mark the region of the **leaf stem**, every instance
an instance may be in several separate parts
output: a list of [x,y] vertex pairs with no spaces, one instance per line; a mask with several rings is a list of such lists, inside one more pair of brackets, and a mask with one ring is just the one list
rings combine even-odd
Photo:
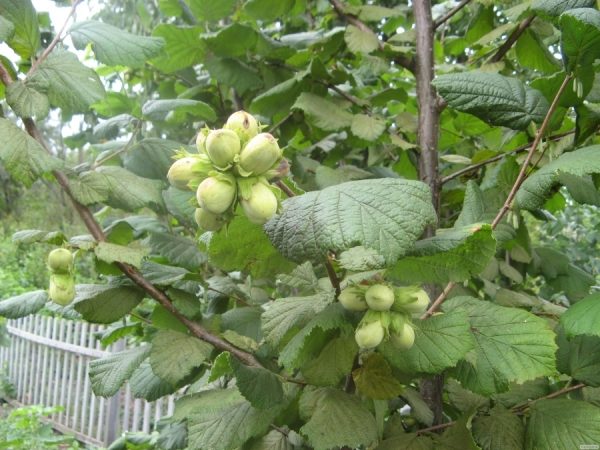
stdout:
[[523,33],[532,23],[536,16],[533,15],[519,23],[516,29],[511,33],[507,39],[499,48],[495,54],[491,57],[490,62],[494,63],[501,61],[506,54],[512,47]]

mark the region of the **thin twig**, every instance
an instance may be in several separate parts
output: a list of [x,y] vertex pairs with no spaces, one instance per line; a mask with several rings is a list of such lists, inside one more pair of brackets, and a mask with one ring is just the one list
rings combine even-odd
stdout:
[[518,175],[504,204],[491,224],[493,230],[495,229],[506,213],[509,209],[519,188],[520,188],[525,179],[529,164],[538,147],[549,124],[552,116],[558,105],[559,100],[572,78],[573,74],[567,74],[558,90],[537,134]]
[[319,83],[323,85],[332,90],[345,99],[356,106],[360,107],[362,109],[366,112],[370,112],[370,108],[359,100],[359,99],[345,92],[341,89],[332,83],[330,83],[318,80]]
[[[120,262],[116,262],[117,267],[131,280],[149,296],[154,299],[170,312],[182,323],[188,328],[193,335],[202,340],[209,343],[221,351],[228,351],[235,357],[247,365],[257,367],[263,366],[252,354],[238,348],[221,338],[211,333],[201,325],[189,319],[177,310],[168,296],[150,282],[133,266]],[[96,220],[89,208],[78,201],[70,188],[69,180],[64,173],[56,170],[52,172],[58,183],[70,199],[74,207],[92,236],[99,242],[106,241],[106,237],[100,225]],[[30,118],[21,118],[29,135],[38,141],[41,146],[51,155],[50,149],[34,121]],[[12,79],[4,66],[0,62],[0,78],[7,86],[12,83]]]
[[51,42],[38,59],[34,61],[31,67],[26,76],[28,77],[34,73],[42,62],[44,61],[62,39],[62,35],[66,29],[67,25],[70,20],[74,15],[77,7],[83,0],[74,0],[71,9],[60,30],[55,36]]
[[325,264],[326,269],[331,283],[334,288],[336,293],[336,297],[340,295],[341,289],[340,285],[340,281],[335,271],[332,263],[333,259],[331,252],[328,252],[326,257]]
[[[563,388],[553,393],[536,399],[530,400],[522,404],[514,406],[511,409],[512,412],[519,414],[534,403],[541,400],[554,398],[579,389],[587,386],[583,383],[579,383],[579,384]],[[443,429],[447,428],[456,424],[456,421],[451,421],[446,423],[445,423],[418,430],[416,432],[418,435]]]
[[[441,183],[442,185],[452,180],[465,174],[480,168],[486,165],[500,160],[507,156],[524,152],[530,148],[533,142],[526,144],[507,152],[498,155],[475,164],[473,164],[457,171],[441,179]],[[575,133],[575,129],[570,131],[554,135],[547,138],[546,141],[554,141]]]
[[447,12],[445,15],[438,19],[434,21],[433,27],[434,29],[435,30],[450,19],[451,18],[470,2],[472,0],[462,0],[459,4]]
[[491,56],[490,62],[494,63],[500,61],[512,47],[526,29],[529,27],[536,16],[533,15],[519,23],[517,27],[492,57]]
[[109,154],[93,163],[91,167],[91,171],[95,169],[114,157],[121,154],[126,152],[130,149],[134,142],[137,135],[141,129],[143,123],[139,120],[136,120],[136,125],[134,129],[130,138],[123,148]]
[[288,197],[294,197],[296,194],[281,180],[277,180],[274,184],[278,186],[287,196]]
[[[492,222],[491,227],[495,229],[509,209],[520,187],[526,178],[528,168],[532,158],[536,151],[550,122],[551,117],[556,109],[560,98],[572,78],[572,74],[567,74],[555,96],[549,109],[542,123],[530,148],[526,158],[522,165],[519,173],[504,204]],[[442,293],[421,317],[426,318],[431,316],[446,298],[448,294],[454,285],[452,282],[447,284]]]
[[294,111],[290,111],[287,115],[278,122],[270,127],[268,130],[268,133],[272,133],[276,130],[294,115]]

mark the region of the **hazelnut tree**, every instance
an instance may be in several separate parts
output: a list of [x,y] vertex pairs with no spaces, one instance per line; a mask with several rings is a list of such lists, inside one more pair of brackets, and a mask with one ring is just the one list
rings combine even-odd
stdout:
[[[73,21],[79,1],[74,1],[68,22],[56,32],[41,20],[29,0],[0,0],[0,37],[20,59],[0,58],[4,114],[0,121],[0,162],[15,182],[27,186],[39,180],[54,180],[71,202],[88,234],[69,236],[50,230],[23,230],[14,236],[21,243],[50,242],[58,247],[48,255],[49,288],[0,301],[0,315],[15,319],[44,309],[110,325],[102,342],[129,339],[132,348],[89,364],[92,387],[97,396],[113,396],[127,382],[134,396],[152,400],[181,391],[173,417],[163,419],[158,448],[233,450],[302,449],[569,449],[600,442],[600,296],[593,276],[573,264],[564,253],[530,240],[529,229],[564,208],[567,194],[578,203],[600,204],[599,92],[600,16],[595,0],[469,1],[433,3],[429,0],[364,2],[360,0],[167,0],[144,2],[110,1],[95,20]],[[77,285],[72,260],[85,252],[95,256],[98,284]],[[61,127],[79,116],[79,134]]]

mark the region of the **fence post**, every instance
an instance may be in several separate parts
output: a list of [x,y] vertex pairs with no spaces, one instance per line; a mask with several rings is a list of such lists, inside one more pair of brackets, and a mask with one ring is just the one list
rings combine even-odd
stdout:
[[[113,396],[109,399],[107,411],[106,445],[108,445],[116,439],[120,433],[119,426],[120,422],[119,413],[121,409],[121,389]],[[121,339],[110,349],[114,352],[124,351],[125,347],[125,340]]]

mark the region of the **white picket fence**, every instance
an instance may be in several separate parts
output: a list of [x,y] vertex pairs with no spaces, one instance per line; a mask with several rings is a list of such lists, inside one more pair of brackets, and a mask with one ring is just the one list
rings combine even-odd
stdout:
[[16,404],[29,405],[62,406],[63,410],[50,418],[52,425],[59,431],[72,434],[85,443],[105,447],[125,431],[139,431],[150,432],[160,417],[172,414],[174,409],[174,396],[165,397],[153,403],[133,398],[128,384],[113,397],[108,399],[95,396],[92,392],[88,375],[88,361],[125,349],[122,340],[103,350],[95,334],[105,326],[45,316],[33,315],[21,319],[9,320],[7,327],[11,343],[9,347],[0,347],[0,368],[6,368],[9,379],[16,388]]

